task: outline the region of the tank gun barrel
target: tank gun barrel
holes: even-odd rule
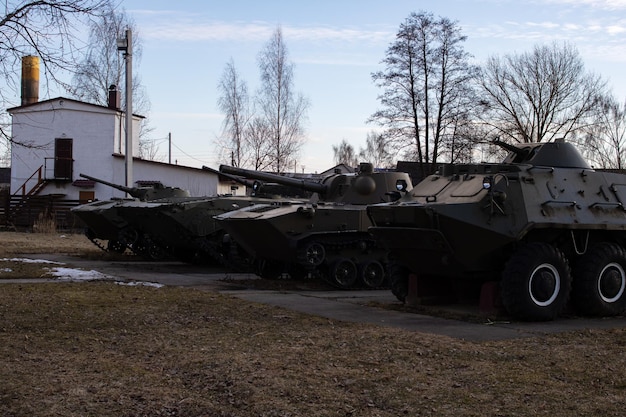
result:
[[[113,183],[97,178],[81,173],[78,176],[88,179],[108,186],[119,190],[125,192],[134,197],[140,197],[141,193],[139,193],[137,189],[128,187],[121,185]]]
[[[249,170],[241,168],[224,165],[220,165],[219,170],[222,173],[242,176],[248,178],[270,182],[273,182],[284,185],[302,189],[308,191],[323,194],[327,192],[327,186],[317,182],[287,177],[281,175],[257,171]]]
[[[252,187],[254,184],[241,178],[237,176],[229,174],[222,172],[219,171],[207,166],[202,166],[202,169],[215,174],[220,175],[231,180],[243,185],[247,187]]]
[[[498,140],[500,139],[495,139],[492,143],[501,147],[506,150],[522,157],[524,157],[528,154],[528,150],[519,148],[515,146],[505,142]]]

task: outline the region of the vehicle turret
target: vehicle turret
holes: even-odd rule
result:
[[[190,196],[189,191],[181,189],[177,187],[166,187],[159,183],[153,186],[141,187],[129,187],[113,183],[81,173],[79,176],[108,186],[124,192],[134,198],[136,198],[142,201],[148,201],[165,198],[188,197]]]
[[[358,172],[344,174],[337,172],[317,182],[224,166],[220,166],[220,171],[255,179],[270,181],[316,193],[309,201],[260,204],[225,213],[215,217],[233,240],[250,255],[259,276],[270,279],[285,275],[295,278],[306,276],[321,278],[338,287],[344,289],[357,287],[378,288],[385,285],[384,266],[386,259],[386,251],[375,243],[367,230],[371,224],[366,213],[366,205],[386,201],[393,201],[412,189],[409,174],[400,172],[375,172],[371,163],[361,163]]]
[[[249,170],[225,165],[220,165],[220,172],[238,175],[248,178],[273,182],[316,193],[320,201],[354,204],[368,204],[397,199],[401,192],[409,191],[412,187],[406,173],[384,172],[375,172],[371,163],[361,163],[357,172],[345,174],[338,172],[326,177],[319,182],[258,171]],[[389,194],[394,194],[391,198]]]

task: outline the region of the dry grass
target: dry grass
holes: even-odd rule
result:
[[[131,287],[102,282],[74,284],[3,285],[0,294],[0,416],[428,416],[622,416],[626,397],[626,330],[587,331],[498,342],[465,342],[445,337],[380,327],[337,322],[243,301],[208,292],[178,288]]]
[[[57,225],[56,220],[48,211],[49,210],[45,210],[40,213],[38,217],[35,221],[33,225],[33,231],[36,233],[45,233],[50,234],[56,232]]]
[[[48,233],[30,233],[8,232],[0,232],[0,256],[5,257],[21,254],[60,253],[87,256],[100,255],[104,255],[104,252],[98,248],[82,234],[73,234],[51,233],[48,229]]]

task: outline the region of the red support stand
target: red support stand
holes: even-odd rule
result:
[[[408,291],[407,295],[405,299],[405,304],[412,306],[417,306],[419,302],[418,293],[418,276],[414,273],[410,273],[408,279]]]
[[[489,281],[482,284],[480,296],[479,307],[479,313],[482,315],[496,315],[502,311],[502,305],[500,297],[499,288],[499,283],[496,281]]]

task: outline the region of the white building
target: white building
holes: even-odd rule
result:
[[[68,200],[79,200],[84,202],[95,199],[104,200],[114,197],[123,197],[125,193],[105,185],[84,180],[79,174],[84,174],[117,184],[125,185],[125,113],[117,108],[118,98],[112,94],[109,106],[101,106],[61,97],[32,103],[8,109],[12,117],[12,136],[15,143],[12,147],[11,158],[11,194],[31,194],[44,195],[53,194]],[[133,179],[136,183],[149,182],[161,182],[164,186],[179,187],[188,190],[192,196],[209,196],[218,194],[218,176],[201,169],[139,159],[139,144],[138,133],[142,116],[133,115]]]

